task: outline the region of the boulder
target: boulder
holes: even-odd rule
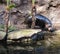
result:
[[[6,33],[2,31],[0,31],[0,40],[1,40],[5,37]]]
[[[19,31],[15,31],[10,33],[9,32],[8,39],[18,39],[24,37],[31,37],[33,34],[41,31],[39,28],[39,30],[37,29],[23,29]]]

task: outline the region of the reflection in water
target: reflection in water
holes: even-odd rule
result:
[[[59,47],[50,47],[51,41],[53,41],[53,38],[52,38],[54,36],[55,37],[55,35],[53,33],[47,33],[47,34],[46,33],[44,37],[46,38],[44,40],[41,40],[39,39],[38,41],[35,42],[35,40],[33,41],[29,39],[31,41],[26,41],[25,39],[24,40],[22,40],[22,42],[19,42],[19,41],[12,41],[12,42],[8,42],[8,43],[4,42],[2,43],[2,41],[0,41],[0,54],[60,54],[60,48]],[[49,39],[49,38],[51,38]],[[46,36],[46,37],[45,37]],[[25,41],[24,40],[25,40]],[[23,42],[23,43],[22,43]]]
[[[34,44],[30,45],[22,43],[17,43],[9,44],[3,43],[5,44],[0,44],[0,54],[60,54],[60,49],[58,48],[55,49],[51,48],[47,48],[43,45],[45,44],[42,45],[40,45]]]

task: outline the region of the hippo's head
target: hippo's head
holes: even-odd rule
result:
[[[57,29],[52,26],[53,25],[47,24],[45,24],[45,30],[50,31],[48,32],[53,32]]]

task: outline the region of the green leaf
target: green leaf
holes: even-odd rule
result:
[[[7,4],[8,7],[10,3],[10,0],[6,0]]]
[[[16,29],[17,28],[13,26],[9,26],[8,28],[9,32],[11,31],[15,31]]]
[[[5,1],[9,3],[10,1],[11,0],[7,0]]]
[[[32,0],[32,4],[35,4],[35,0]]]
[[[9,7],[11,9],[15,7],[15,4],[10,4]]]
[[[4,25],[2,24],[0,24],[0,32],[2,30],[3,32],[4,28]]]

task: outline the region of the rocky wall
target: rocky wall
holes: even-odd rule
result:
[[[41,14],[47,17],[47,18],[49,18],[52,22],[54,26],[57,26],[60,27],[60,0],[36,0],[36,2],[39,2],[37,3],[36,8],[37,9],[37,13]],[[11,11],[16,10],[16,9],[24,13],[25,15],[26,13],[31,13],[31,7],[33,6],[31,5],[31,0],[24,0],[24,2],[23,2],[24,4],[21,3],[22,2],[22,0],[12,0],[17,5],[17,7]],[[21,15],[19,13],[17,14],[19,16],[19,19],[22,18]],[[4,10],[4,9],[2,9],[4,6],[1,7],[1,5],[0,5],[0,10]],[[17,20],[17,24],[19,25],[19,21]],[[18,17],[16,17],[18,19]],[[11,20],[13,22],[13,20]],[[15,12],[16,12],[16,11]],[[20,15],[20,16],[19,15]],[[12,18],[12,17],[11,17]],[[14,19],[14,18],[13,18]]]
[[[37,12],[37,13],[41,14],[45,16],[51,20],[54,26],[56,26],[57,23],[57,26],[60,26],[60,0],[36,0],[37,4],[36,6]],[[24,13],[31,11],[31,5],[32,7],[31,2],[31,0],[24,0],[24,2],[26,2],[25,4],[21,5],[18,9],[22,10]],[[21,1],[22,0],[18,0],[20,1]],[[27,2],[27,1],[28,1],[29,2]],[[20,3],[21,3],[22,2],[20,2]],[[22,8],[22,6],[23,6],[23,7]]]

